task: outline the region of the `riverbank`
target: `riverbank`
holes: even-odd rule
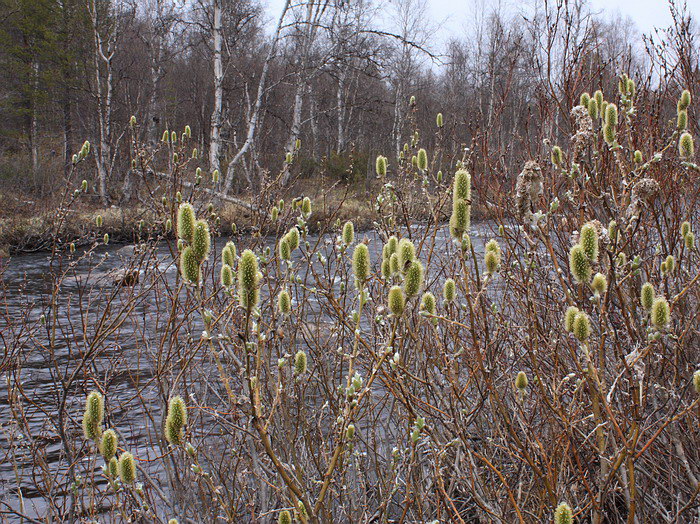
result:
[[[165,227],[162,210],[150,208],[142,204],[102,206],[93,199],[78,199],[68,210],[65,220],[58,229],[57,204],[49,199],[31,201],[8,194],[0,193],[0,198],[5,204],[0,215],[0,258],[17,254],[50,251],[55,236],[59,245],[67,246],[72,242],[78,247],[103,241],[104,235],[108,233],[110,243],[134,242],[138,237],[163,234]],[[353,221],[357,230],[362,231],[372,229],[378,218],[374,205],[374,198],[367,193],[350,195],[340,188],[310,196],[313,203],[313,215],[308,228],[313,232],[330,221]],[[228,235],[233,225],[242,233],[258,232],[259,217],[254,217],[254,212],[232,203],[225,203],[214,210],[221,223],[212,233],[223,236]],[[412,212],[411,219],[419,222],[431,219],[431,212],[427,206],[418,206]],[[476,207],[471,210],[474,219],[484,218],[485,214],[482,209]],[[238,197],[252,205],[259,204],[252,195]],[[297,192],[283,197],[286,202],[291,202]],[[274,233],[274,230],[262,230],[263,234]],[[97,216],[101,217],[101,226],[97,225]],[[203,202],[199,202],[203,209],[208,205]]]
[[[78,202],[71,206],[58,233],[57,205],[49,201],[26,201],[6,195],[0,195],[5,204],[0,221],[0,256],[5,257],[16,254],[46,251],[50,250],[55,236],[59,244],[66,245],[74,242],[76,246],[87,245],[102,240],[105,234],[109,235],[110,242],[132,242],[139,234],[139,224],[143,223],[140,235],[159,234],[164,232],[163,218],[154,210],[142,205],[112,206],[106,208],[95,203]],[[324,223],[332,217],[344,220],[353,219],[360,230],[370,228],[375,217],[369,202],[354,198],[340,198],[332,196],[327,196],[314,204],[314,219],[309,223],[313,231],[318,223]],[[250,211],[233,204],[226,204],[215,210],[220,219],[219,231],[223,234],[230,232],[233,223],[242,233],[251,230],[255,221]],[[101,226],[97,226],[97,216],[102,217]],[[247,197],[247,201],[252,202],[253,198]]]

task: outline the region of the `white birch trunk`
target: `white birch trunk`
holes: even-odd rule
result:
[[[278,43],[284,20],[290,4],[290,0],[286,0],[284,4],[269,51],[264,61],[255,101],[252,107],[245,141],[237,152],[228,164],[224,186],[222,193],[227,194],[230,192],[235,174],[234,169],[241,159],[251,147],[255,136],[260,117],[263,99],[266,89],[266,83],[271,61],[273,57]]]
[[[211,117],[209,163],[211,172],[220,169],[221,134],[223,99],[223,78],[222,55],[222,44],[221,29],[222,17],[221,0],[213,0],[213,32],[214,54],[214,108]]]

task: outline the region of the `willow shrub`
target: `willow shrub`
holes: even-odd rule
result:
[[[689,521],[698,518],[700,465],[699,337],[700,257],[689,237],[698,226],[698,174],[691,132],[666,121],[667,141],[656,150],[639,151],[635,84],[623,75],[618,93],[587,95],[572,110],[573,136],[527,160],[512,190],[504,188],[502,201],[491,202],[489,222],[471,221],[471,208],[479,208],[481,177],[469,152],[446,167],[446,146],[438,139],[435,152],[423,148],[417,130],[399,159],[376,158],[375,229],[356,233],[353,224],[331,218],[309,232],[319,201],[300,197],[287,206],[267,187],[250,211],[256,231],[270,231],[274,238],[221,231],[217,205],[199,170],[195,173],[187,134],[163,134],[173,177],[157,207],[162,223],[176,221],[176,238],[155,223],[147,233],[141,223],[129,267],[141,272],[139,283],[116,293],[106,291],[89,305],[100,312],[100,322],[85,324],[87,347],[74,362],[60,366],[56,386],[67,398],[104,397],[104,416],[88,401],[81,435],[78,403],[60,403],[54,431],[63,446],[58,471],[36,486],[53,518],[105,514],[134,520],[328,522],[536,522]],[[32,345],[48,324],[47,362],[58,362],[56,334],[76,330],[67,313],[88,305],[80,297],[63,300],[75,259],[97,252],[97,244],[84,252],[56,250],[55,290],[43,324],[32,325]],[[20,409],[13,409],[16,426],[34,439],[39,437]],[[116,358],[112,349],[128,340],[129,358]],[[693,110],[687,93],[680,95],[677,112]],[[115,374],[132,377],[129,387],[116,387]],[[141,154],[135,138],[135,158],[144,163],[159,159]],[[70,503],[60,502],[61,486],[70,486]],[[28,404],[19,396],[12,401],[15,408]],[[103,425],[112,429],[100,446]],[[227,237],[220,246],[210,235]]]

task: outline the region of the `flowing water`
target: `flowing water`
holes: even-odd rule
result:
[[[50,259],[48,254],[28,254],[0,261],[2,276],[0,331],[4,348],[0,372],[0,514],[11,521],[20,519],[7,508],[38,518],[47,513],[43,492],[48,478],[56,476],[63,485],[69,485],[65,450],[58,434],[58,407],[65,398],[60,383],[73,376],[65,401],[67,407],[69,435],[82,440],[79,428],[85,395],[96,377],[109,393],[106,406],[111,427],[130,428],[120,432],[120,446],[133,452],[137,457],[153,459],[160,454],[156,438],[160,418],[153,422],[147,412],[161,414],[166,399],[153,380],[156,368],[175,355],[161,353],[168,345],[162,341],[164,308],[170,305],[143,281],[133,288],[119,288],[113,284],[118,271],[137,262],[151,274],[158,274],[159,286],[174,286],[177,269],[170,246],[163,242],[147,257],[140,257],[133,246],[101,246],[88,256],[75,255],[76,263],[66,271],[59,297],[59,328],[52,332],[52,322],[42,324],[41,317],[47,313],[51,294]],[[478,252],[482,252],[485,239],[490,235],[491,224],[474,225],[473,242]],[[316,299],[310,294],[306,318],[317,323],[327,322]],[[114,320],[119,306],[129,304],[129,310],[106,338],[96,335]],[[381,256],[381,243],[375,233],[359,234],[370,239],[372,259],[376,262]],[[76,459],[76,469],[90,476],[85,467],[93,458],[86,448]],[[322,252],[329,253],[334,237],[308,237],[312,246],[319,240]],[[443,249],[450,240],[445,227],[441,229],[435,241],[437,250]],[[142,464],[143,471],[158,479],[157,460]],[[99,349],[98,356],[82,369],[79,365],[85,355]],[[186,326],[188,334],[201,333],[202,322]],[[26,419],[31,435],[15,422],[17,417]],[[92,482],[105,483],[100,471],[94,471]],[[213,248],[218,254],[226,241],[218,240]],[[69,492],[56,494],[68,504]],[[265,242],[274,251],[274,239],[270,237]],[[203,367],[204,374],[216,371],[209,365]],[[246,245],[246,238],[238,238],[238,245]],[[104,311],[109,298],[111,302],[109,312]],[[302,262],[296,250],[295,257]]]

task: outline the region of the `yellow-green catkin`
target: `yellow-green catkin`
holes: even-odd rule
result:
[[[525,391],[528,385],[528,379],[526,374],[524,371],[520,371],[517,375],[514,382],[515,388],[521,392]]]
[[[435,315],[436,311],[436,299],[434,295],[430,292],[425,292],[422,296],[420,306],[420,310],[431,315]]]
[[[299,376],[306,373],[308,365],[307,354],[303,350],[299,350],[295,355],[294,362],[294,375]]]
[[[187,422],[187,409],[184,401],[181,396],[177,395],[170,399],[168,410],[165,423],[165,436],[167,441],[174,446],[182,444],[183,429]]]
[[[684,90],[681,95],[679,99],[678,104],[677,106],[679,111],[682,110],[687,110],[691,102],[691,96],[689,91],[688,90]]]
[[[400,270],[400,266],[399,257],[398,253],[394,253],[390,256],[389,261],[389,271],[390,275],[396,275]]]
[[[584,250],[580,245],[575,245],[570,249],[569,256],[569,267],[572,274],[578,283],[586,283],[590,281],[591,275],[591,263]]]
[[[574,321],[576,316],[579,312],[578,308],[574,306],[569,306],[565,313],[565,320],[564,322],[565,330],[570,333],[573,333],[574,325]]]
[[[301,210],[302,214],[307,218],[311,215],[312,211],[312,209],[311,202],[309,197],[304,197],[303,201],[302,199]]]
[[[693,386],[695,391],[699,396],[700,394],[700,370],[698,370],[694,372],[693,377]]]
[[[427,170],[428,166],[428,159],[426,150],[421,148],[418,152],[417,157],[417,166],[420,170],[424,171]]]
[[[107,465],[107,474],[108,474],[110,478],[115,479],[119,476],[118,469],[118,460],[116,456],[115,456],[110,459],[110,460]]]
[[[231,267],[231,268],[235,267],[235,261],[237,252],[235,244],[231,241],[227,242],[222,251],[222,259],[223,263]]]
[[[415,259],[409,266],[405,274],[404,285],[404,292],[409,299],[418,294],[423,284],[424,274],[424,269],[422,263]]]
[[[596,273],[593,278],[591,283],[591,287],[595,294],[599,296],[604,294],[607,290],[608,285],[606,276],[600,273]]]
[[[678,145],[679,149],[679,154],[682,159],[688,161],[692,160],[694,153],[694,141],[692,136],[689,132],[685,132],[680,136]]]
[[[464,234],[469,232],[470,227],[471,201],[471,176],[468,171],[461,169],[455,173],[453,184],[453,206],[449,226],[451,236],[457,240],[461,240]]]
[[[593,98],[595,98],[597,105],[601,110],[603,106],[604,96],[601,90],[599,89],[600,90],[596,90],[593,96]]]
[[[194,232],[195,216],[194,210],[191,204],[186,201],[179,206],[177,218],[177,229],[178,237],[190,243],[192,242]]]
[[[390,259],[388,258],[384,258],[382,259],[381,268],[381,274],[383,278],[388,278],[392,275],[391,268]]]
[[[403,238],[398,243],[397,251],[399,270],[405,272],[408,268],[410,264],[414,261],[415,257],[415,247],[413,243],[409,239]]]
[[[497,271],[500,265],[501,261],[501,251],[500,247],[495,239],[492,239],[486,244],[485,249],[484,260],[486,271],[489,275],[493,275]]]
[[[259,278],[258,261],[257,256],[250,250],[248,249],[243,252],[239,261],[238,274],[238,288],[239,302],[242,307],[250,312],[257,306],[259,299],[259,293],[258,284]]]
[[[342,237],[343,243],[347,246],[353,243],[355,236],[354,225],[352,221],[347,221],[344,225],[342,231]]]
[[[687,128],[688,118],[687,110],[679,110],[677,114],[677,129],[681,131],[683,131]]]
[[[278,246],[278,252],[280,260],[287,261],[291,260],[291,250],[288,237],[286,235],[280,239]]]
[[[662,330],[666,328],[670,322],[670,307],[668,302],[663,296],[659,296],[654,299],[651,310],[651,321],[654,327],[658,330]]]
[[[675,269],[675,259],[672,255],[668,255],[665,260],[665,264],[666,272],[669,273],[673,273]]]
[[[118,471],[120,479],[124,484],[132,484],[136,478],[136,467],[135,460],[132,454],[128,452],[124,452],[119,456],[118,467]]]
[[[438,128],[442,128],[444,125],[443,113],[438,113],[436,117],[436,124]]]
[[[495,252],[490,251],[486,251],[484,257],[485,268],[487,274],[492,275],[497,272],[499,263],[498,258]]]
[[[278,310],[280,314],[287,315],[291,312],[291,298],[289,292],[285,289],[279,292],[277,304],[278,302]]]
[[[104,417],[104,400],[101,394],[95,390],[89,393],[86,399],[86,404],[82,424],[84,436],[86,440],[95,440],[101,436],[101,424]]]
[[[551,155],[551,160],[554,165],[561,168],[563,161],[563,152],[560,146],[556,145],[552,148]]]
[[[118,444],[118,438],[116,432],[111,429],[107,429],[102,435],[100,444],[99,449],[105,461],[105,463],[109,463],[111,459],[115,456],[117,450]]]
[[[579,242],[583,249],[587,257],[591,262],[595,262],[598,260],[599,248],[599,242],[597,230],[593,224],[588,223],[581,228],[580,235],[580,240]]]
[[[385,176],[387,172],[387,158],[383,156],[379,155],[376,159],[376,163],[375,167],[377,175],[381,177]]]
[[[615,127],[607,124],[603,124],[603,136],[604,140],[609,146],[613,146],[616,141],[616,131]]]
[[[597,120],[599,116],[599,107],[597,102],[595,98],[591,98],[587,107],[589,116],[590,116],[592,120]]]
[[[183,278],[188,282],[195,285],[199,284],[201,278],[200,267],[200,263],[191,246],[187,246],[181,253],[180,258],[180,271]]]
[[[405,298],[403,290],[400,286],[394,286],[389,290],[388,297],[388,307],[391,313],[397,316],[401,316],[404,310],[405,306]]]
[[[580,95],[580,101],[579,99],[580,105],[581,105],[587,108],[590,100],[590,94],[587,92],[585,92]]]
[[[443,298],[446,303],[451,303],[455,300],[456,294],[456,284],[454,280],[449,278],[444,282],[443,289]]]
[[[694,250],[695,246],[695,237],[693,232],[689,231],[684,237],[683,236],[686,249],[690,250],[690,251]]]
[[[655,297],[655,293],[652,283],[647,282],[642,285],[640,295],[640,301],[644,309],[648,311],[651,310]]]
[[[573,524],[573,513],[570,507],[567,503],[563,502],[556,507],[554,514],[554,524]]]
[[[637,150],[634,153],[634,162],[637,164],[642,164],[643,162],[643,156],[641,151]]]
[[[353,252],[352,267],[355,279],[355,283],[358,289],[362,289],[370,274],[370,256],[368,247],[365,243],[360,243],[355,248],[354,252]]]
[[[618,109],[616,105],[610,102],[606,107],[605,116],[605,121],[606,125],[610,125],[611,126],[616,127],[618,123]]]
[[[606,104],[605,113],[605,122],[603,128],[603,134],[605,142],[610,146],[613,146],[616,142],[616,137],[618,118],[617,106],[612,103]]]
[[[681,225],[680,230],[681,236],[684,237],[691,231],[691,226],[689,222],[688,221],[684,221]]]
[[[580,311],[574,316],[573,327],[573,334],[579,341],[584,342],[589,338],[591,330],[590,321],[589,316],[584,312]]]
[[[298,228],[295,226],[290,229],[286,235],[287,240],[289,244],[291,251],[295,250],[299,247],[300,241],[300,234]]]
[[[288,510],[285,510],[281,511],[278,517],[278,524],[292,524],[292,518],[290,513]]]
[[[95,219],[95,223],[98,228],[103,226],[103,218],[101,215],[97,215]]]
[[[229,288],[233,285],[234,277],[233,271],[231,267],[227,264],[223,264],[221,270],[220,277],[221,285],[225,288]]]
[[[197,220],[194,225],[194,229],[191,247],[195,256],[200,263],[208,258],[211,247],[211,235],[207,222],[203,220]]]

